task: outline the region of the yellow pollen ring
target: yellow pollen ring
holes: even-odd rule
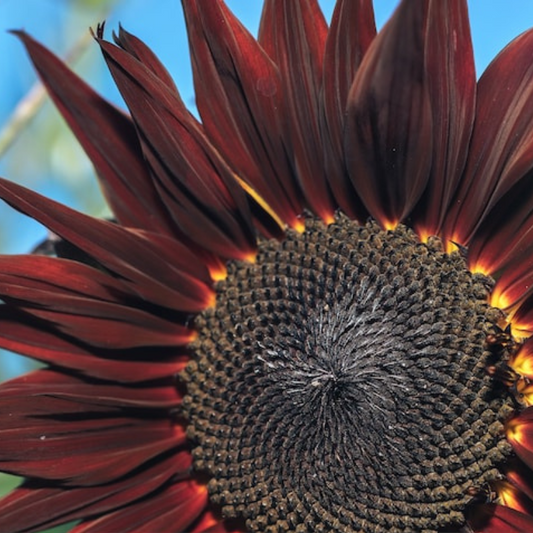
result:
[[[243,255],[242,260],[251,264],[254,264],[256,261],[257,255],[257,251],[253,251]]]
[[[506,434],[508,441],[516,443],[523,445],[524,439],[525,441],[524,435],[524,431],[523,424],[515,420],[512,420],[508,422],[506,430]]]
[[[211,292],[209,295],[208,301],[206,306],[206,310],[208,308],[214,308],[216,305],[216,294],[215,292]]]
[[[494,484],[494,488],[497,495],[501,503],[506,506],[514,509],[520,511],[523,509],[519,502],[517,496],[517,492],[515,488],[508,482],[503,481],[499,481]]]
[[[460,251],[460,248],[462,245],[459,238],[455,235],[453,235],[449,240],[448,238],[445,245],[446,253],[450,254],[457,251]]]
[[[188,338],[187,343],[188,344],[194,341],[198,338],[198,334],[196,330],[191,330]]]
[[[510,362],[511,368],[520,375],[523,376],[533,377],[533,355],[529,351],[522,348]]]
[[[427,243],[431,235],[431,233],[424,229],[419,229],[418,231],[418,235],[421,242],[425,244],[426,243]]]
[[[480,263],[474,263],[476,264],[469,266],[470,271],[474,274],[481,274],[486,276],[490,276],[492,274],[491,273],[490,269]]]
[[[387,231],[391,231],[395,230],[399,223],[399,221],[391,221],[385,220],[387,221],[383,221],[383,228]]]
[[[516,317],[516,313],[519,309],[521,301],[511,303],[505,297],[505,295],[500,295],[498,299],[493,302],[492,299],[489,303],[493,306],[503,310],[506,315],[505,319],[506,325],[510,325],[513,337],[517,342],[522,342],[533,335],[533,325],[531,321],[525,322],[519,322],[519,318]]]
[[[298,217],[291,227],[298,233],[301,234],[303,234],[305,230],[305,223],[303,219],[299,218]]]
[[[518,397],[519,402],[527,406],[531,406],[533,403],[533,385],[531,384],[529,379],[525,378],[520,378],[516,384],[516,394]]]
[[[533,326],[530,322],[529,324],[513,322],[512,317],[507,319],[508,322],[511,326],[513,333],[513,338],[519,342],[522,342],[529,338],[533,333]]]
[[[502,310],[506,310],[510,307],[511,303],[507,296],[506,296],[505,292],[501,291],[493,291],[490,295],[490,302],[489,302],[491,306]],[[510,322],[511,320],[511,315],[508,314],[507,320]],[[476,273],[475,269],[470,270],[474,273]],[[486,275],[484,272],[480,272]]]
[[[220,262],[220,265],[214,266],[208,266],[209,273],[212,280],[216,282],[216,281],[220,281],[224,280],[227,276],[227,270],[224,264]]]
[[[200,480],[194,480],[193,482],[195,486],[195,488],[199,494],[204,494],[208,492],[208,487],[207,482]]]
[[[220,519],[216,517],[211,511],[207,511],[203,516],[200,523],[196,525],[202,528],[202,531],[207,530],[212,527],[220,524]],[[207,491],[207,485],[203,483],[204,490]],[[202,489],[202,493],[204,492]]]
[[[322,216],[322,220],[323,220],[325,224],[329,226],[335,222],[335,217],[333,213],[328,213],[330,212],[326,213]]]
[[[446,253],[450,254],[456,251],[458,251],[459,248],[458,247],[455,243],[449,240],[448,240],[445,247],[446,249]]]
[[[255,200],[255,202],[261,206],[270,216],[282,230],[285,228],[285,224],[258,192],[236,174],[233,174],[234,177],[244,191]]]

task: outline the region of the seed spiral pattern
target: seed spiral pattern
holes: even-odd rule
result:
[[[342,216],[336,223],[327,226],[309,219],[305,233],[289,232],[284,242],[262,241],[256,264],[230,263],[227,279],[217,285],[217,305],[197,317],[198,338],[191,346],[194,359],[182,374],[188,392],[183,403],[197,469],[208,473],[211,500],[220,505],[226,516],[243,516],[250,532],[351,532],[378,533],[433,532],[463,524],[469,489],[500,477],[498,466],[511,454],[503,433],[503,421],[513,409],[510,401],[485,372],[493,357],[483,343],[502,315],[486,303],[492,280],[479,274],[470,274],[460,254],[443,254],[438,238],[424,244],[405,226],[386,233],[373,223],[361,226]]]

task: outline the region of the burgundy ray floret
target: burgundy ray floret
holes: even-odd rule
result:
[[[29,532],[76,520],[72,532],[305,533],[523,533],[533,530],[533,31],[525,32],[503,50],[476,83],[466,2],[403,0],[388,23],[377,35],[370,0],[338,0],[329,29],[315,0],[265,0],[258,39],[253,38],[221,1],[184,0],[200,122],[186,109],[170,76],[147,46],[123,29],[108,43],[101,26],[94,34],[130,114],[108,104],[39,43],[17,31],[49,93],[91,159],[116,222],[92,219],[6,180],[0,180],[0,198],[48,227],[58,238],[55,256],[0,256],[0,346],[43,361],[46,367],[0,385],[0,468],[26,480],[0,502],[0,531]]]

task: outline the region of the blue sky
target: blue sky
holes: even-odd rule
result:
[[[35,76],[20,44],[7,30],[23,28],[60,55],[64,55],[90,26],[94,27],[103,17],[107,19],[108,34],[121,23],[129,31],[138,35],[152,47],[175,77],[186,102],[194,100],[188,61],[187,42],[179,0],[110,0],[106,1],[86,0],[1,0],[0,8],[0,76],[3,81],[2,97],[0,101],[0,127],[8,117],[11,109],[33,83]],[[469,0],[469,4],[477,70],[478,75],[503,46],[520,33],[533,26],[533,2],[529,0]],[[102,65],[96,46],[90,46],[86,55],[94,69],[86,77],[100,90],[118,103],[120,99],[109,77],[104,74],[104,69],[96,70],[95,65]],[[230,6],[254,33],[257,29],[262,2],[258,0],[227,0]],[[382,25],[397,4],[397,0],[375,0],[375,7],[378,26]],[[334,0],[321,0],[322,7],[328,18],[333,8]],[[73,5],[84,6],[73,11]],[[101,6],[112,5],[109,11]]]
[[[24,28],[59,53],[68,50],[82,32],[102,19],[102,11],[94,4],[114,4],[106,18],[109,30],[117,27],[119,21],[130,31],[139,35],[155,49],[178,79],[186,78],[187,64],[186,39],[179,0],[130,0],[99,2],[72,2],[68,0],[1,0],[0,5],[0,48],[3,58],[0,64],[2,79],[16,79],[15,83],[21,83],[29,79],[25,66],[19,62],[23,59],[22,50],[13,37],[5,33],[10,28]],[[515,36],[533,26],[533,3],[529,0],[469,0],[469,6],[478,73],[482,71],[493,56]],[[254,32],[257,28],[261,7],[260,0],[228,0],[228,4],[245,24]],[[397,4],[397,0],[375,0],[377,25],[382,25]],[[321,5],[328,18],[333,8],[334,0],[321,0]],[[78,9],[74,18],[72,6],[78,3],[87,7]]]
[[[87,0],[0,0],[0,75],[2,86],[0,102],[0,131],[16,104],[29,90],[35,80],[35,75],[22,47],[16,38],[6,32],[10,29],[24,29],[40,40],[61,56],[65,55],[86,31],[105,18],[107,22],[107,34],[118,27],[119,22],[129,31],[136,34],[152,47],[175,78],[185,101],[192,104],[194,100],[185,31],[179,0],[116,0],[110,10],[104,7],[112,3]],[[28,185],[45,194],[80,209],[92,209],[98,215],[99,194],[89,165],[65,139],[70,137],[68,133],[58,134],[55,130],[62,122],[49,105],[46,117],[37,128],[30,128],[21,135],[16,144],[0,161],[0,175]],[[533,26],[533,0],[469,0],[469,6],[477,72],[479,76],[492,58],[517,35]],[[28,250],[45,235],[45,231],[36,224],[0,205],[0,249],[12,253],[21,253]],[[120,98],[105,69],[96,46],[91,43],[81,63],[75,67],[89,83],[115,102],[120,103]],[[257,29],[262,3],[258,0],[227,0],[228,4],[253,33]],[[397,4],[397,0],[375,0],[377,27],[385,22]],[[333,8],[334,0],[322,0],[321,4],[328,19]],[[57,136],[58,142],[54,138],[52,151],[48,142],[53,135]],[[83,6],[73,11],[72,5]]]

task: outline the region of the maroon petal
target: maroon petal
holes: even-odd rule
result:
[[[475,125],[470,146],[470,151],[465,174],[446,222],[444,230],[449,239],[460,244],[467,245],[481,222],[498,200],[521,178],[533,168],[533,132],[531,125],[533,118],[533,66],[530,59],[533,54],[533,31],[528,31],[517,38],[500,53],[489,66],[478,82],[478,90]]]
[[[172,455],[148,467],[137,471],[132,475],[108,484],[92,487],[58,487],[40,482],[27,482],[0,500],[0,531],[25,532],[39,531],[66,522],[111,511],[126,505],[135,505],[134,502],[158,489],[174,476],[183,478],[189,474],[192,460],[187,452]]]
[[[161,428],[152,423],[136,427],[129,425],[119,429],[100,428],[100,421],[93,421],[92,425],[86,424],[82,427],[75,423],[70,433],[53,434],[56,429],[44,427],[17,429],[9,431],[0,430],[2,441],[0,448],[0,464],[3,471],[22,476],[64,481],[64,485],[83,486],[92,486],[110,482],[121,477],[169,449],[178,442],[175,435],[165,435]],[[115,419],[114,424],[118,425],[124,423],[119,419]],[[73,431],[82,433],[74,437]],[[91,465],[84,467],[80,469],[80,465]],[[14,404],[10,409],[16,409]],[[148,432],[152,437],[147,437]]]
[[[102,271],[87,265],[70,260],[33,255],[13,255],[11,256],[0,256],[0,279],[5,284],[10,281],[18,280],[18,285],[24,284],[29,288],[40,290],[53,290],[59,295],[75,295],[81,297],[88,297],[108,302],[126,301],[134,296],[120,280]]]
[[[12,396],[16,398],[22,394],[34,397],[49,397],[63,399],[85,405],[87,410],[92,406],[131,409],[176,409],[181,403],[181,396],[178,392],[174,379],[133,386],[126,386],[85,379],[50,369],[42,369],[20,376],[2,384],[0,388],[0,397],[5,398]]]
[[[138,308],[123,305],[108,294],[108,284],[105,279],[101,285],[95,281],[98,276],[110,278],[90,267],[59,259],[35,256],[16,256],[12,257],[0,257],[0,295],[4,302],[15,304],[30,314],[46,320],[65,333],[80,341],[99,347],[117,349],[141,346],[172,346],[188,344],[194,336],[194,332],[176,321],[166,320]],[[75,272],[74,276],[70,276],[70,266]],[[83,269],[86,277],[77,275]]]
[[[519,339],[523,340],[529,337],[533,334],[533,298],[532,291],[528,291],[528,296],[526,299],[522,300],[510,309],[505,309],[509,314],[506,319],[511,325],[513,336]],[[527,277],[531,280],[531,274]]]
[[[206,269],[195,255],[185,246],[173,239],[160,236],[152,239],[150,234],[124,228],[111,223],[84,215],[11,182],[0,179],[0,197],[17,209],[37,220],[66,240],[83,250],[107,268],[123,278],[135,293],[152,303],[183,311],[197,312],[213,304],[214,295],[212,289],[204,282],[209,277]]]
[[[492,275],[498,275],[516,260],[532,255],[526,252],[533,244],[533,203],[531,181],[533,174],[528,174],[509,190],[496,204],[474,234],[468,246],[468,256],[470,268]]]
[[[116,383],[144,382],[175,375],[183,369],[189,360],[188,355],[177,353],[176,348],[169,349],[153,348],[149,349],[113,350],[96,349],[55,331],[51,331],[49,325],[7,304],[0,306],[0,347],[25,355],[54,366],[75,370],[85,375],[118,382]]]
[[[533,378],[533,338],[529,338],[521,344],[508,362],[508,365],[520,375],[529,378],[530,382]]]
[[[512,323],[513,332],[521,336],[528,336],[533,330],[533,217],[531,190],[531,176],[528,175],[509,190],[490,212],[474,235],[468,249],[469,268],[473,271],[493,276],[496,282],[491,293],[491,304],[506,311],[508,315],[507,320]]]
[[[282,140],[287,120],[282,86],[278,69],[257,42],[228,9],[223,2],[214,1],[208,3],[195,0],[182,2],[187,22],[195,84],[196,102],[206,133],[237,175],[253,187],[279,217],[292,227],[299,227],[301,223],[299,219],[302,210],[299,188],[295,181]]]
[[[216,509],[211,505],[202,515],[202,517],[197,521],[195,525],[190,531],[190,533],[245,533],[246,529],[243,520],[233,519],[228,519],[224,520],[221,515],[220,509]]]
[[[177,88],[170,74],[162,64],[152,50],[143,42],[135,36],[127,32],[120,25],[118,36],[113,35],[114,39],[118,45],[137,59],[153,72],[156,76],[173,90],[177,91]]]
[[[156,531],[188,531],[189,526],[196,520],[207,505],[208,499],[206,487],[191,480],[185,480],[168,486],[162,491],[150,497],[111,513],[105,515],[100,518],[82,523],[73,529],[70,533],[107,533],[114,531],[124,533],[152,533]]]
[[[206,528],[196,529],[192,530],[191,533],[242,533],[245,531],[244,526],[240,525],[236,525],[223,521]]]
[[[14,32],[23,42],[42,80],[54,102],[90,158],[101,180],[109,203],[118,220],[123,224],[171,234],[172,229],[165,209],[154,186],[143,158],[139,142],[131,119],[99,96],[54,55],[24,32]]]
[[[98,406],[79,403],[68,398],[56,398],[39,394],[33,395],[31,385],[13,390],[8,386],[0,388],[0,405],[3,412],[11,414],[0,421],[0,465],[3,471],[27,477],[61,481],[63,485],[90,486],[111,482],[133,471],[152,459],[185,443],[185,433],[182,427],[172,423],[164,412],[147,417],[143,411],[127,410],[106,405]],[[93,382],[93,395],[98,396],[98,385]]]
[[[507,311],[514,331],[527,336],[533,331],[533,212],[532,208],[533,202],[531,183],[533,175],[530,171],[524,178],[518,181],[496,204],[474,234],[468,248],[469,269],[495,277],[496,283],[491,294],[491,304]]]
[[[509,263],[498,278],[491,294],[491,301],[492,305],[505,310],[511,308],[531,294],[532,290],[531,284],[533,281],[533,258],[531,254],[527,254],[524,258],[520,258],[513,263]]]
[[[533,530],[533,517],[524,514],[505,506],[494,504],[479,506],[475,511],[475,517],[468,521],[474,533],[525,533]]]
[[[224,162],[209,142],[200,126],[185,107],[178,93],[154,75],[152,71],[127,52],[99,38],[98,41],[116,83],[131,112],[138,129],[144,154],[157,180],[158,189],[171,215],[182,232],[206,249],[226,258],[248,259],[255,255],[256,244],[247,200],[245,194]]]
[[[279,68],[288,116],[288,127],[286,144],[291,150],[294,168],[308,204],[312,210],[324,220],[328,222],[332,222],[335,205],[327,184],[321,130],[321,99],[320,92],[322,84],[323,61],[327,34],[327,24],[316,0],[265,0],[259,33],[260,43]]]
[[[491,293],[491,304],[506,311],[508,320],[512,323],[513,330],[521,336],[533,330],[533,212],[531,208],[531,194],[530,177],[527,176],[507,192],[484,220],[474,235],[468,249],[469,268],[473,271],[493,276],[496,282]]]
[[[190,329],[156,317],[141,311],[112,304],[108,304],[86,300],[72,298],[61,299],[59,303],[67,308],[67,312],[61,312],[55,309],[50,310],[33,307],[29,304],[25,305],[18,302],[19,307],[29,314],[42,319],[53,325],[52,331],[58,330],[82,342],[99,348],[118,349],[159,346],[184,346],[194,339],[195,333]],[[48,299],[54,300],[54,306],[58,299],[52,295],[46,295]],[[70,309],[76,310],[75,314]]]
[[[505,466],[505,476],[520,492],[529,498],[529,500],[533,502],[533,480],[531,479],[530,472],[525,465],[515,458],[515,459],[507,462]]]
[[[504,505],[529,516],[533,516],[533,502],[511,482],[505,479],[500,479],[491,483],[491,487],[498,496],[498,502],[500,505]]]
[[[238,528],[226,525],[225,523],[220,523],[222,524],[217,524],[213,526],[203,530],[203,531],[199,533],[242,533],[243,529],[242,528]]]
[[[506,432],[507,438],[513,447],[518,457],[523,461],[531,468],[533,468],[533,407],[529,407],[506,422]]]
[[[367,215],[350,181],[344,164],[343,135],[346,106],[349,90],[363,57],[376,34],[374,15],[371,0],[340,0],[336,4],[326,42],[323,66],[322,93],[322,115],[324,122],[322,140],[325,155],[326,175],[336,202],[344,212],[359,220],[364,220]]]
[[[507,320],[512,323],[513,332],[524,337],[524,332],[533,331],[533,260],[532,247],[524,249],[524,254],[507,263],[504,269],[499,273],[495,284],[491,292],[490,301],[491,305],[504,310],[507,314]],[[479,262],[473,265],[474,270],[490,274],[490,268],[485,269],[483,263]]]
[[[427,4],[404,0],[386,25],[371,44],[358,71],[350,91],[348,99],[344,146],[348,171],[358,193],[371,215],[386,228],[392,228],[409,214],[424,190],[429,175],[433,145],[431,108],[425,66],[426,42],[426,20]]]
[[[467,6],[465,1],[442,2],[438,0],[434,0],[429,3],[427,30],[426,68],[433,121],[433,150],[431,171],[427,189],[424,194],[415,224],[418,232],[424,237],[438,234],[452,198],[463,172],[468,152],[469,142],[474,122],[476,80]]]

